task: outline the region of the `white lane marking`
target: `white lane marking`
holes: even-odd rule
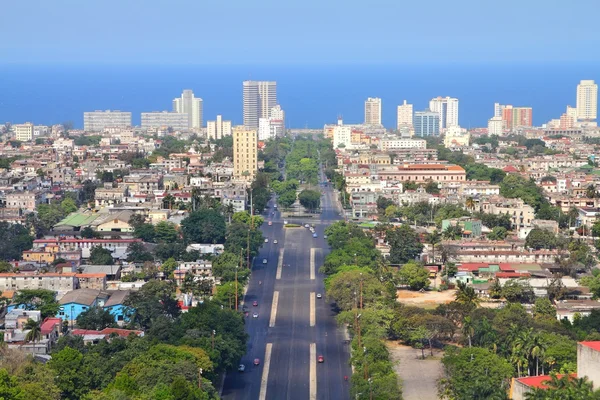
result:
[[[311,248],[310,253],[310,278],[311,280],[315,280],[315,248]]]
[[[316,323],[316,312],[315,307],[316,297],[315,292],[311,292],[310,295],[310,327],[314,327]]]
[[[317,400],[317,386],[316,363],[317,363],[316,356],[316,343],[310,343],[310,359],[309,382],[309,400]]]
[[[282,266],[284,254],[284,249],[283,247],[280,251],[278,260],[278,264],[276,274],[276,279],[281,279],[282,271]]]
[[[270,318],[269,327],[271,327],[271,328],[275,326],[276,316],[278,303],[279,293],[278,291],[274,291]]]
[[[272,348],[272,343],[267,343],[266,345],[265,356],[263,366],[263,370],[259,395],[259,400],[266,400],[266,396],[268,380]]]

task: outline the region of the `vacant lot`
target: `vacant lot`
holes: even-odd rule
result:
[[[446,304],[454,300],[455,296],[455,290],[447,290],[442,292],[432,291],[418,292],[406,290],[397,290],[397,300],[403,303],[416,306],[426,307],[435,307],[440,304]]]
[[[394,369],[402,381],[403,400],[435,400],[439,398],[437,392],[437,381],[441,377],[443,370],[440,360],[444,353],[440,350],[434,349],[434,356],[431,357],[428,349],[425,351],[426,357],[425,361],[421,359],[421,351],[408,346],[400,345],[394,342],[388,342],[387,345],[390,352],[391,358],[394,363]]]

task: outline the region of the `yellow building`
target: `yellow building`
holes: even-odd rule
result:
[[[50,252],[46,252],[41,250],[35,251],[34,249],[29,251],[23,251],[22,257],[24,261],[43,263],[51,263],[55,261],[55,254]]]
[[[252,181],[256,175],[257,169],[257,131],[244,128],[243,126],[238,126],[233,129],[233,150],[234,172],[234,178],[241,180]]]

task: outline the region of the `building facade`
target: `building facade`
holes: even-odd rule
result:
[[[381,125],[382,116],[381,107],[381,98],[369,98],[365,102],[365,125]]]
[[[102,111],[98,110],[91,112],[84,112],[84,130],[91,132],[98,132],[110,127],[123,128],[132,126],[132,116],[131,112],[125,112],[117,110],[112,111],[110,110]]]
[[[439,113],[431,111],[419,111],[414,113],[413,123],[415,136],[438,136],[440,133],[440,117]]]
[[[188,118],[188,128],[193,129],[200,129],[203,125],[203,102],[202,98],[196,98],[192,90],[187,89],[183,91],[181,97],[173,99],[173,112],[183,114],[187,114]]]
[[[243,125],[248,129],[258,129],[260,118],[270,118],[270,110],[277,105],[276,81],[243,81]]]
[[[407,100],[404,100],[403,104],[397,107],[397,129],[400,130],[404,126],[413,126],[413,104],[407,104]]]
[[[518,127],[529,127],[533,126],[532,113],[532,107],[515,107],[511,105],[502,105],[498,103],[495,103],[495,114],[500,114],[494,117],[501,117],[503,124],[503,128],[506,129],[511,130]]]
[[[34,127],[33,123],[28,122],[21,124],[13,125],[13,129],[15,134],[15,139],[19,141],[23,141],[23,142],[32,140],[34,135]]]
[[[577,118],[581,120],[588,121],[595,120],[597,117],[597,105],[598,87],[593,80],[581,80],[577,87]]]
[[[438,97],[430,100],[429,107],[431,111],[439,114],[440,124],[440,129],[445,129],[454,126],[458,126],[459,122],[458,114],[458,110],[459,102],[457,98],[445,97]]]
[[[220,139],[226,136],[232,136],[232,128],[231,121],[227,121],[223,120],[221,115],[217,115],[216,120],[212,121],[207,121],[207,135],[208,139],[216,139],[214,140]]]
[[[163,111],[161,112],[145,112],[141,113],[141,126],[143,129],[167,127],[177,130],[187,130],[189,127],[189,116],[185,113]]]
[[[234,178],[239,180],[252,181],[256,175],[257,169],[257,148],[258,144],[257,131],[253,129],[247,129],[242,126],[233,128],[233,144]]]
[[[497,135],[499,136],[503,134],[503,128],[504,124],[503,120],[501,116],[494,116],[494,117],[488,120],[488,135]]]

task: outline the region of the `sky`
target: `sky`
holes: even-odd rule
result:
[[[189,64],[246,64],[250,63],[305,64],[451,63],[584,62],[600,62],[600,25],[598,21],[600,0],[507,0],[499,1],[477,0],[439,0],[417,1],[395,0],[128,0],[2,0],[0,32],[0,64],[80,63]]]

